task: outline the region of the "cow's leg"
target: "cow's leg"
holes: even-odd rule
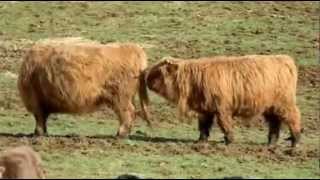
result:
[[[301,136],[301,130],[300,113],[299,109],[295,106],[287,109],[279,112],[283,112],[279,114],[283,119],[284,122],[288,125],[291,135],[291,137],[289,138],[291,141],[291,146],[294,147],[299,143]]]
[[[226,145],[227,145],[233,142],[234,141],[234,137],[232,129],[232,120],[231,113],[223,112],[219,112],[217,115],[217,122],[225,136],[224,137]]]
[[[200,136],[198,140],[198,142],[207,142],[210,135],[210,131],[212,127],[213,123],[213,114],[200,114],[198,120],[198,127],[200,132]]]
[[[276,145],[277,142],[279,138],[281,125],[281,121],[278,116],[273,113],[267,113],[265,115],[264,113],[265,120],[266,118],[268,125],[269,123],[268,143],[270,145]]]
[[[117,133],[117,137],[120,138],[126,138],[130,133],[133,121],[135,117],[135,109],[132,103],[133,102],[129,102],[127,106],[128,107],[120,107],[119,110],[119,115],[120,125]]]
[[[34,117],[36,121],[36,125],[34,133],[37,136],[41,136],[48,135],[47,132],[47,119],[49,115],[49,113],[45,112],[41,112],[43,111],[35,113],[34,112]]]

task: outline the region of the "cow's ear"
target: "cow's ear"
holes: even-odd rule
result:
[[[170,64],[171,62],[175,60],[176,59],[170,56],[166,56],[164,57],[160,60],[166,64]]]
[[[177,63],[170,61],[169,62],[167,66],[167,71],[170,73],[176,72],[179,66],[178,63]]]

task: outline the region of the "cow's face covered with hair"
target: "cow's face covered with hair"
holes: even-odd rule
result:
[[[177,78],[178,74],[179,62],[178,60],[168,59],[164,59],[164,60],[150,68],[147,72],[146,77],[147,86],[153,91],[165,98],[171,101],[176,102],[178,99],[179,95]]]
[[[40,155],[36,152],[30,147],[28,146],[20,146],[18,147],[12,148],[5,151],[1,153],[0,160],[0,180],[1,178],[8,179],[26,179],[24,178],[33,179],[44,179],[46,173],[44,169],[43,168]]]

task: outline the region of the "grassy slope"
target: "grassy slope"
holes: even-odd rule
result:
[[[169,3],[151,2],[147,3],[121,2],[113,3],[109,2],[85,3],[52,3],[42,2],[33,3],[29,3],[0,4],[0,24],[2,37],[6,39],[18,39],[22,38],[36,40],[43,38],[61,36],[81,36],[105,42],[114,41],[132,41],[154,46],[148,53],[153,63],[165,55],[185,57],[195,57],[222,54],[246,54],[255,53],[270,54],[283,53],[291,55],[301,64],[316,64],[316,54],[315,48],[319,30],[318,3],[314,2],[294,3],[265,3],[221,2],[199,3]]]
[[[26,114],[17,95],[15,79],[5,74],[7,70],[15,74],[20,64],[21,55],[19,48],[29,40],[34,41],[42,38],[64,36],[81,36],[104,42],[117,41],[132,41],[144,44],[152,64],[164,56],[195,57],[223,54],[271,54],[284,53],[293,56],[300,65],[319,66],[316,50],[319,46],[316,42],[319,30],[319,3],[314,2],[294,3],[215,2],[205,3],[142,3],[126,2],[66,3],[28,2],[26,3],[0,3],[0,118],[0,149],[21,144],[30,144],[42,154],[49,177],[98,178],[113,177],[128,172],[134,172],[153,178],[177,177],[194,178],[210,178],[237,175],[271,178],[307,177],[312,178],[319,178],[319,143],[315,140],[319,138],[319,111],[316,106],[319,102],[318,89],[299,86],[298,103],[301,108],[303,120],[309,133],[303,135],[303,143],[298,155],[292,156],[286,154],[287,143],[282,140],[288,135],[286,130],[282,135],[280,145],[276,153],[265,148],[266,128],[236,128],[237,143],[229,147],[223,146],[220,130],[214,131],[209,147],[200,149],[192,142],[198,135],[196,124],[190,125],[178,122],[175,115],[175,109],[159,97],[152,95],[153,111],[158,123],[156,130],[149,130],[140,121],[133,132],[132,139],[119,142],[112,139],[117,129],[116,117],[108,112],[81,116],[62,115],[51,117],[49,124],[49,132],[57,137],[38,139],[20,137],[19,133],[28,134],[33,131],[34,123],[32,116]]]

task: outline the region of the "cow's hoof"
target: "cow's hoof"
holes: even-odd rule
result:
[[[33,133],[33,137],[47,137],[48,135],[48,133],[46,132],[35,130],[34,135]]]
[[[299,149],[300,145],[301,144],[293,143],[291,145],[291,149],[295,150]]]
[[[225,145],[229,145],[234,141],[233,138],[224,137],[224,139]]]
[[[288,137],[283,140],[288,141],[292,141],[293,139],[293,137],[291,136]]]
[[[268,149],[275,149],[279,146],[278,145],[273,143],[269,143],[268,145]]]
[[[117,133],[116,135],[116,139],[118,139],[119,140],[128,138],[128,134],[126,133]]]
[[[300,153],[301,155],[301,151],[298,150],[300,149],[296,146],[297,147],[290,147],[287,151],[286,149],[285,153],[291,156],[299,156]]]
[[[208,141],[209,136],[203,133],[200,133],[200,135],[197,141],[195,142],[201,144],[209,142]]]

